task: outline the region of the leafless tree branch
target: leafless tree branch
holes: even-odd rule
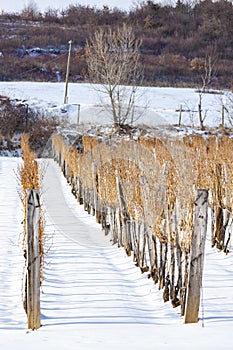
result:
[[[100,29],[96,31],[93,37],[86,44],[86,57],[87,61],[89,78],[92,83],[98,84],[97,88],[100,94],[108,95],[110,108],[112,115],[114,124],[121,125],[133,120],[132,113],[134,112],[135,96],[138,86],[142,80],[142,70],[140,62],[140,52],[141,40],[136,38],[132,27],[124,25],[114,31],[111,27],[108,30]]]

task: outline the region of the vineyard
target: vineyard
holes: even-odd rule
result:
[[[231,246],[232,206],[233,169],[232,154],[233,140],[226,135],[221,136],[205,135],[194,135],[177,138],[146,136],[132,138],[122,135],[105,138],[91,135],[84,135],[70,138],[61,134],[54,134],[52,140],[54,157],[61,167],[79,203],[84,205],[85,210],[95,216],[97,222],[101,224],[105,234],[109,236],[112,243],[124,248],[128,255],[132,254],[136,265],[158,284],[159,289],[163,289],[164,302],[170,300],[174,308],[181,305],[181,314],[184,314],[186,289],[187,289],[190,260],[190,251],[194,226],[194,212],[196,195],[199,189],[204,189],[208,191],[209,218],[208,223],[211,227],[211,245],[228,254]]]

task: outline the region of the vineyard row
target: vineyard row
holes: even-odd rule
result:
[[[168,138],[140,137],[136,140],[123,136],[103,140],[95,136],[85,135],[75,141],[67,141],[67,137],[54,133],[52,140],[54,158],[59,164],[79,203],[84,205],[85,210],[95,216],[97,222],[101,224],[105,234],[109,236],[112,243],[124,248],[128,255],[132,254],[136,265],[159,285],[159,289],[163,290],[163,296],[164,302],[170,300],[174,307],[181,305],[181,315],[184,314],[186,291],[189,277],[190,251],[194,226],[194,210],[196,193],[198,189],[206,189],[208,193],[209,220],[211,231],[211,245],[228,253],[231,249],[231,237],[233,198],[233,140],[226,135],[220,137],[195,135],[174,139]]]

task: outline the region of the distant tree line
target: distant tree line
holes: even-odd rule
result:
[[[136,5],[128,12],[105,6],[101,9],[95,7],[78,5],[70,5],[62,10],[49,8],[42,14],[32,0],[20,13],[11,13],[1,12],[0,17],[0,25],[1,29],[0,38],[0,80],[27,80],[52,81],[65,79],[68,44],[69,39],[73,41],[73,48],[71,62],[70,79],[74,81],[85,80],[87,68],[85,53],[86,40],[90,38],[97,29],[109,27],[115,28],[126,24],[132,27],[136,36],[142,39],[141,52],[141,61],[144,68],[144,83],[153,85],[196,86],[200,81],[200,71],[195,68],[197,59],[205,60],[210,51],[215,56],[211,59],[216,62],[215,67],[215,75],[213,75],[209,86],[231,88],[232,84],[233,58],[233,5],[231,0],[182,1],[178,0],[174,6],[158,4],[153,1],[144,1],[140,5]]]

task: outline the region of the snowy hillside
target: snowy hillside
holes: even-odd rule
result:
[[[90,84],[80,84],[70,83],[68,89],[68,105],[63,106],[65,86],[64,83],[47,83],[25,82],[0,82],[0,95],[4,95],[14,99],[26,100],[31,107],[38,108],[69,119],[71,123],[77,123],[78,113],[78,105],[80,105],[80,123],[105,124],[111,123],[111,117],[101,106],[100,96]],[[179,112],[181,106],[184,111],[182,114],[182,124],[194,126],[199,126],[198,117],[198,93],[193,89],[171,88],[143,87],[138,90],[135,109],[141,116],[137,123],[152,126],[174,124],[178,124]],[[206,113],[205,125],[212,126],[218,126],[221,122],[221,115],[222,103],[228,104],[226,96],[222,94],[205,94],[203,98],[203,113]],[[108,103],[106,97],[104,102]],[[226,119],[229,117],[227,113]]]

